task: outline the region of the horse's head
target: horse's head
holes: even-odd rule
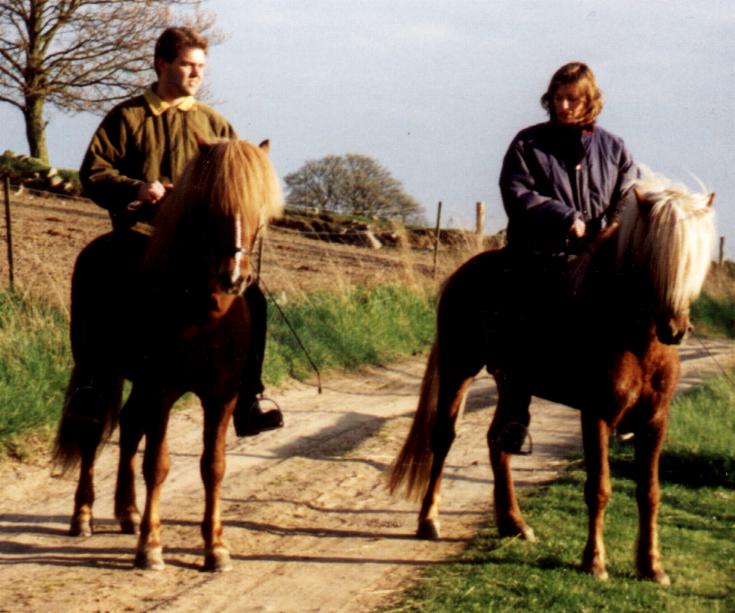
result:
[[[241,293],[254,278],[253,251],[269,220],[282,212],[283,202],[278,178],[267,156],[268,142],[256,147],[245,141],[227,141],[213,144],[200,143],[200,152],[189,164],[171,194],[164,203],[156,218],[156,231],[152,239],[148,260],[164,274],[172,274],[177,278],[186,278],[187,287],[200,288],[218,301],[229,303],[225,296],[235,296]]]
[[[665,178],[643,169],[643,176],[633,184],[637,203],[629,205],[623,213],[618,242],[618,261],[623,275],[631,275],[633,282],[630,286],[635,295],[629,297],[643,302],[644,310],[651,318],[660,341],[667,344],[679,344],[690,329],[689,313],[691,304],[701,291],[710,264],[715,235],[712,204],[714,193],[691,193],[685,187],[673,184]]]

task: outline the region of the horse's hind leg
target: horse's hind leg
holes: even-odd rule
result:
[[[670,585],[670,579],[662,568],[658,544],[657,521],[660,498],[660,493],[658,472],[659,468],[659,458],[666,428],[667,415],[664,411],[654,423],[646,424],[643,429],[636,432],[635,441],[635,455],[637,478],[637,488],[636,492],[639,514],[639,531],[637,549],[637,570],[640,577],[653,580],[663,585]]]
[[[582,429],[585,461],[587,474],[585,486],[585,499],[588,509],[588,538],[583,555],[582,570],[591,574],[600,579],[607,579],[608,575],[606,570],[605,549],[603,538],[604,518],[605,509],[611,494],[611,485],[608,455],[609,443],[609,427],[604,420],[586,411],[582,411]]]
[[[200,465],[201,474],[205,489],[205,509],[201,528],[205,549],[204,570],[221,572],[231,570],[230,554],[222,538],[221,505],[220,501],[221,487],[225,472],[225,447],[227,427],[236,404],[236,398],[227,403],[209,402],[204,403],[205,416],[204,423],[204,447]]]
[[[457,418],[467,389],[475,373],[471,375],[463,374],[453,370],[449,370],[440,368],[441,377],[439,383],[437,406],[437,411],[431,435],[432,463],[428,487],[422,502],[418,522],[417,537],[425,539],[438,539],[440,535],[439,512],[441,478],[446,458],[456,435],[455,427]]]
[[[57,456],[65,454],[76,457],[80,460],[79,478],[74,498],[74,503],[69,532],[70,536],[90,536],[93,532],[94,476],[94,465],[99,445],[111,425],[107,421],[113,419],[119,405],[122,383],[113,376],[104,376],[90,377],[82,374],[83,369],[75,366],[72,372],[66,398],[64,411],[57,441]],[[62,451],[58,449],[63,446],[67,448]]]
[[[102,437],[102,430],[104,426],[100,421],[101,408],[97,405],[102,404],[102,397],[90,386],[77,386],[72,375],[72,380],[74,387],[70,392],[65,409],[65,420],[72,420],[76,422],[80,465],[78,482],[74,497],[74,507],[70,522],[69,535],[74,536],[91,536],[93,532],[93,506],[95,497],[94,486],[94,464],[96,457],[97,449]]]
[[[493,490],[496,525],[500,536],[520,536],[530,541],[535,541],[534,531],[524,522],[516,497],[511,472],[511,452],[521,447],[526,429],[530,422],[529,408],[531,396],[526,387],[521,382],[515,381],[507,373],[500,372],[495,374],[498,391],[498,401],[494,416],[487,434],[487,439],[491,464],[495,481]]]

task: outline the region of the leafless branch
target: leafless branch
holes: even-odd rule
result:
[[[0,103],[4,102],[22,109],[29,124],[31,109],[35,109],[32,130],[42,130],[37,139],[43,140],[44,122],[38,115],[46,102],[68,112],[85,110],[104,111],[109,103],[122,99],[143,86],[151,77],[153,45],[161,30],[169,25],[191,25],[209,36],[211,45],[222,40],[222,35],[213,30],[214,18],[201,10],[202,0],[0,0]]]

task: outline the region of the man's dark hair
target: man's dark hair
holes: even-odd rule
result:
[[[201,49],[206,53],[208,50],[208,40],[189,27],[171,27],[164,30],[158,39],[155,45],[154,56],[154,66],[158,75],[157,59],[160,59],[168,63],[173,62],[183,50],[191,48],[197,48]]]

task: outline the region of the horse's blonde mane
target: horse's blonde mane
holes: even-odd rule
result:
[[[202,145],[198,154],[188,164],[174,188],[161,205],[155,219],[155,229],[147,255],[147,264],[152,267],[158,267],[176,257],[175,246],[186,240],[187,229],[191,227],[194,212],[235,219],[239,218],[246,235],[250,236],[260,228],[264,231],[268,221],[282,214],[284,203],[279,180],[264,148],[239,140]]]
[[[648,271],[659,304],[676,312],[686,310],[699,293],[704,282],[710,264],[715,237],[714,216],[711,201],[712,195],[707,193],[692,193],[683,184],[677,184],[645,167],[641,167],[641,176],[630,185],[641,202],[632,202],[625,208],[620,221],[617,250],[619,266],[626,262],[636,268]]]

